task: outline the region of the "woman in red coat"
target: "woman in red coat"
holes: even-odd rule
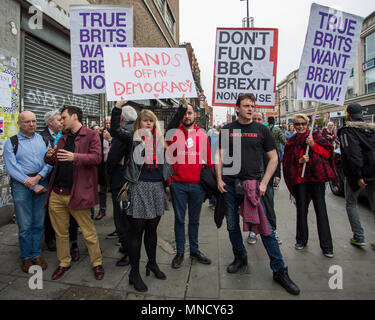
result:
[[[285,147],[283,162],[283,171],[286,184],[290,192],[296,200],[297,214],[297,229],[295,249],[299,250],[303,249],[307,245],[308,239],[308,229],[307,218],[309,203],[312,199],[317,219],[318,231],[321,249],[326,257],[333,257],[333,246],[326,206],[325,199],[325,182],[335,179],[337,175],[333,159],[333,146],[317,130],[313,132],[312,136],[309,136],[308,119],[304,114],[297,114],[294,118],[293,124],[297,134],[296,134],[289,139]],[[306,162],[306,168],[304,176],[302,179],[302,169]],[[306,149],[309,144],[309,152],[306,156]]]

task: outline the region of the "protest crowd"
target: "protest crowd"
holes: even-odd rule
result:
[[[123,257],[115,264],[120,267],[130,265],[129,283],[138,291],[145,292],[148,288],[142,279],[139,264],[143,237],[147,256],[146,275],[153,273],[157,279],[166,280],[166,276],[157,263],[157,227],[168,205],[166,189],[170,190],[175,218],[174,229],[177,253],[171,262],[171,268],[179,269],[185,257],[185,213],[189,215],[188,236],[190,258],[207,265],[211,263],[210,257],[199,250],[199,221],[202,204],[208,198],[214,213],[214,221],[219,228],[225,218],[234,259],[227,267],[227,273],[236,273],[247,266],[247,252],[243,242],[240,223],[242,217],[243,231],[249,232],[247,243],[255,244],[259,233],[269,258],[274,280],[291,294],[298,295],[301,289],[290,278],[280,250],[281,239],[277,233],[274,194],[282,176],[296,205],[297,220],[295,250],[303,250],[308,242],[307,212],[311,199],[316,213],[320,246],[325,257],[332,258],[334,253],[325,199],[326,182],[336,183],[337,174],[333,153],[335,148],[340,148],[345,176],[345,190],[346,208],[353,235],[349,242],[356,246],[366,246],[365,238],[357,207],[357,201],[360,190],[366,188],[372,212],[375,216],[375,125],[363,122],[361,105],[354,103],[347,107],[347,124],[337,131],[330,122],[322,131],[316,128],[310,133],[308,116],[297,114],[287,130],[277,127],[273,116],[264,121],[263,114],[255,110],[255,96],[250,93],[239,96],[236,103],[237,120],[222,127],[214,128],[207,133],[195,124],[195,111],[184,96],[165,133],[161,131],[158,119],[151,110],[143,110],[139,114],[124,100],[118,101],[104,129],[95,124],[92,129],[82,124],[82,112],[78,107],[68,106],[45,114],[46,127],[42,134],[36,133],[36,116],[30,111],[21,112],[18,122],[19,133],[6,141],[4,155],[7,170],[12,179],[12,193],[19,234],[21,268],[26,273],[32,265],[38,265],[44,270],[49,266],[42,256],[42,241],[43,237],[49,251],[56,251],[59,264],[51,278],[57,280],[80,258],[77,237],[79,227],[86,242],[95,278],[100,281],[105,275],[99,241],[94,223],[105,216],[107,187],[112,194],[115,231],[108,237],[118,237]],[[99,203],[99,213],[94,217],[94,207]]]
[[[346,88],[343,84],[349,77],[360,29],[355,18],[346,18],[344,27],[333,22],[333,16],[314,4],[311,12],[319,18],[316,33],[308,32],[306,42],[314,43],[303,54],[313,54],[302,59],[296,100],[323,101],[346,107],[346,118],[341,128],[329,121],[324,128],[316,126],[315,119],[302,113],[293,113],[293,118],[286,122],[258,111],[262,106],[273,108],[276,104],[276,70],[278,29],[272,28],[257,31],[244,29],[218,28],[213,97],[213,106],[224,104],[235,108],[236,119],[205,130],[198,125],[196,108],[190,99],[198,97],[185,48],[143,48],[98,46],[104,56],[100,63],[102,87],[106,102],[113,102],[113,107],[99,117],[101,123],[85,124],[83,109],[70,102],[44,113],[45,129],[37,128],[37,115],[25,107],[18,117],[19,132],[5,140],[3,156],[6,170],[11,179],[11,190],[18,232],[20,269],[27,274],[33,265],[46,270],[49,264],[43,256],[43,241],[47,250],[56,252],[57,267],[50,278],[56,282],[67,273],[73,264],[81,259],[78,239],[81,233],[87,247],[94,278],[99,281],[111,275],[105,269],[99,236],[94,223],[107,216],[109,207],[113,207],[113,230],[106,238],[115,238],[122,256],[114,264],[119,268],[130,266],[129,283],[138,292],[148,292],[144,275],[168,282],[168,274],[158,263],[158,227],[168,209],[173,208],[175,250],[169,268],[180,269],[186,257],[204,265],[210,265],[214,259],[213,254],[202,249],[199,237],[202,204],[208,200],[213,223],[219,228],[226,226],[228,243],[234,256],[224,263],[227,274],[238,274],[249,267],[247,245],[254,245],[260,238],[267,254],[274,282],[291,295],[299,295],[303,289],[295,280],[281,249],[286,240],[278,227],[278,206],[274,193],[284,181],[288,192],[282,195],[295,204],[296,227],[294,247],[298,256],[309,244],[308,210],[311,201],[316,215],[318,239],[321,252],[319,259],[330,259],[336,256],[325,194],[328,185],[339,185],[339,169],[343,171],[346,214],[341,218],[350,225],[352,233],[346,241],[357,248],[366,246],[366,237],[358,209],[358,197],[366,189],[371,211],[375,215],[375,124],[364,121],[363,106],[356,102],[344,103]],[[149,101],[157,99],[177,99],[173,114],[164,127],[163,120],[146,105],[136,110],[132,101]],[[88,42],[87,46],[102,34],[93,29],[81,34],[72,27],[72,43]],[[344,50],[346,54],[332,58],[324,52],[332,44],[332,50]],[[73,76],[73,86],[84,88],[85,76]],[[338,43],[329,36],[333,25],[342,35]],[[72,12],[73,22],[83,18],[77,6]],[[124,23],[125,13],[117,13],[117,29]],[[142,251],[148,256],[145,269],[140,268]],[[72,65],[72,73],[80,72],[89,66],[83,64],[76,71],[77,63]],[[122,40],[123,35],[119,29],[113,37],[117,41]],[[89,13],[84,13],[84,27],[89,24]],[[111,195],[112,206],[107,205],[108,191]],[[340,168],[336,159],[340,152]],[[375,243],[368,243],[370,247],[375,250]]]

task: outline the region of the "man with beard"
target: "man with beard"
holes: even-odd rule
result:
[[[211,260],[199,251],[198,238],[199,221],[201,208],[205,197],[205,192],[200,183],[200,174],[204,164],[212,168],[211,151],[207,136],[195,123],[195,112],[193,106],[189,105],[186,99],[183,96],[182,103],[178,109],[176,114],[169,124],[167,130],[166,140],[170,142],[170,150],[173,150],[173,154],[168,155],[177,161],[172,166],[174,171],[174,175],[170,187],[173,207],[175,214],[175,225],[174,227],[177,253],[172,262],[172,268],[180,268],[184,258],[185,244],[185,218],[186,208],[188,208],[189,222],[188,227],[190,258],[204,264],[210,264]]]

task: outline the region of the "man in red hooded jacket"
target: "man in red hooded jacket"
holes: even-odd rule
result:
[[[175,116],[168,125],[166,139],[169,144],[169,155],[175,163],[173,165],[174,174],[170,187],[173,207],[175,214],[175,236],[177,253],[172,262],[172,268],[179,268],[183,262],[185,247],[185,215],[187,207],[189,218],[188,230],[190,253],[190,257],[204,264],[210,264],[212,261],[199,251],[198,238],[199,221],[201,208],[205,197],[205,192],[200,183],[200,175],[203,165],[207,165],[212,168],[210,145],[206,133],[199,128],[195,123],[195,115],[194,108],[183,98]]]

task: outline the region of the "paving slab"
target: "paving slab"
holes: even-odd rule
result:
[[[140,266],[140,274],[148,289],[147,295],[154,295],[158,296],[162,298],[166,297],[170,297],[179,299],[183,299],[185,297],[186,285],[188,278],[190,270],[190,266],[182,266],[178,269],[172,269],[169,265],[165,265],[159,264],[160,269],[166,274],[167,278],[166,280],[162,280],[158,279],[151,273],[149,277],[145,277],[145,263],[141,261]],[[133,286],[129,284],[128,276],[125,276],[121,281],[117,289],[122,290],[129,292],[136,293],[136,292]]]
[[[29,279],[25,278],[19,278],[13,282],[0,292],[0,299],[9,300],[54,300],[59,298],[68,287],[67,285],[61,283],[57,283],[49,281],[43,281],[43,289],[36,289],[32,290],[29,286]]]
[[[91,287],[96,287],[108,289],[116,289],[121,280],[125,277],[129,270],[129,266],[123,267],[119,267],[115,266],[116,259],[104,258],[103,261],[103,265],[105,272],[105,277],[101,280],[96,280],[94,276],[93,269],[89,257],[86,257],[73,269],[68,270],[68,271],[61,280],[56,280],[62,283],[73,285],[77,285]]]
[[[191,268],[190,276],[188,284],[188,288],[186,296],[187,298],[206,299],[210,298],[213,299],[217,299],[219,296],[219,275],[218,266],[212,265],[203,265],[196,262]]]

